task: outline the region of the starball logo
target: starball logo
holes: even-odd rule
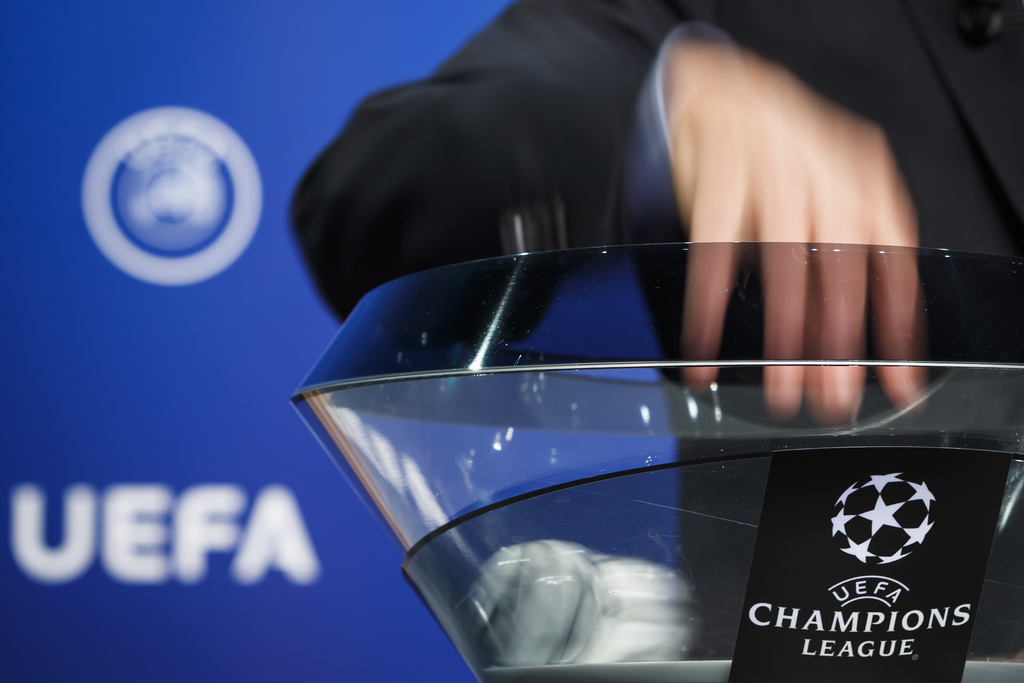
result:
[[[922,543],[933,526],[930,516],[934,496],[924,482],[917,483],[903,479],[900,472],[883,475],[873,475],[865,482],[849,486],[836,500],[837,514],[831,519],[833,537],[843,542],[841,550],[866,564],[888,564],[907,557],[914,547]]]
[[[961,681],[1009,461],[929,448],[843,448],[775,453],[772,457],[730,679],[731,683],[822,680],[843,681]]]

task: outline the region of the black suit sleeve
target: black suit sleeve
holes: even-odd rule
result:
[[[295,195],[291,214],[305,255],[321,291],[337,314],[344,316],[367,290],[394,277],[430,267],[501,254],[498,221],[508,208],[535,202],[555,202],[563,208],[569,247],[617,243],[622,150],[640,85],[664,35],[687,14],[666,0],[522,0],[462,48],[428,80],[381,92],[361,104],[342,133],[308,170]]]

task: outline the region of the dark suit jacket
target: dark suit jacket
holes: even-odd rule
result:
[[[292,218],[321,292],[339,315],[345,315],[363,293],[386,280],[424,268],[501,254],[498,226],[504,211],[523,205],[556,206],[571,247],[623,242],[622,180],[623,150],[640,85],[665,34],[680,22],[694,19],[714,23],[741,45],[785,66],[820,94],[883,126],[917,207],[923,245],[1013,255],[1024,241],[1024,136],[1019,131],[1024,111],[1024,32],[1008,33],[985,45],[971,46],[956,30],[956,0],[522,0],[461,49],[428,80],[381,92],[362,103],[344,130],[309,170],[295,196]]]

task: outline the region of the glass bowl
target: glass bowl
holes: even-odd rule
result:
[[[401,278],[366,295],[292,399],[299,413],[406,552],[403,570],[473,671],[482,681],[1024,681],[1024,512],[1018,502],[1024,481],[1024,263],[1015,259],[943,251],[818,244],[672,244],[542,252],[449,266]]]

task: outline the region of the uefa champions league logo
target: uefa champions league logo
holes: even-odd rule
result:
[[[771,459],[729,676],[730,683],[762,683],[766,681],[943,681],[978,680],[979,674],[965,670],[979,616],[979,606],[1011,462],[1009,455],[946,448],[855,446],[773,452]],[[827,459],[830,467],[823,473],[821,463]]]
[[[841,544],[841,550],[866,564],[888,564],[907,557],[917,545],[921,544],[934,524],[930,519],[931,505],[936,499],[924,482],[917,483],[903,478],[901,473],[871,476],[867,482],[850,486],[836,501],[837,513],[832,519],[832,534]]]
[[[262,188],[257,166],[245,143],[225,124],[206,113],[183,107],[166,107],[142,111],[117,124],[98,144],[87,164],[82,187],[83,212],[88,230],[101,252],[121,270],[141,280],[162,285],[186,285],[204,280],[228,268],[244,252],[255,232],[262,208]]]

